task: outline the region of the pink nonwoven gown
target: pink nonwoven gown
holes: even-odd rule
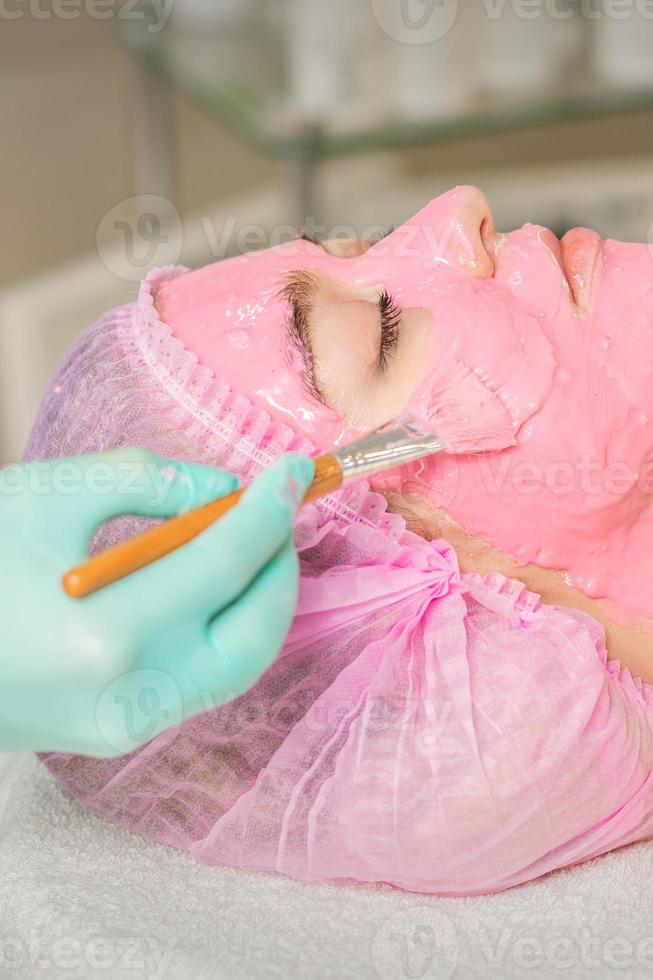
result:
[[[300,512],[295,529],[302,573],[298,612],[283,652],[253,690],[230,704],[197,717],[126,756],[106,761],[59,754],[43,755],[45,764],[71,793],[98,814],[152,840],[187,850],[203,862],[279,872],[301,880],[383,882],[418,892],[459,895],[497,891],[653,835],[653,690],[607,659],[602,627],[582,613],[543,604],[520,584],[499,576],[460,576],[453,551],[444,541],[428,542],[407,531],[400,517],[387,513],[384,499],[359,484]],[[133,442],[165,454],[222,465],[247,480],[284,450],[313,451],[311,443],[268,415],[203,367],[156,316],[152,297],[158,283],[180,270],[159,270],[143,283],[138,301],[105,315],[80,338],[48,388],[30,443],[29,459],[96,451]],[[98,544],[107,545],[134,529],[137,519],[125,518],[104,527]]]

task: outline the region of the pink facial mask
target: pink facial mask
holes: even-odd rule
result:
[[[418,492],[468,530],[520,561],[566,570],[572,582],[589,595],[610,600],[622,620],[648,619],[649,552],[653,529],[648,503],[653,474],[649,461],[653,444],[653,300],[651,255],[646,247],[608,242],[601,244],[592,233],[575,232],[564,240],[564,254],[553,234],[533,225],[493,240],[487,252],[480,239],[477,191],[459,188],[437,199],[362,256],[350,260],[329,256],[317,245],[301,241],[213,265],[166,284],[159,294],[158,309],[177,337],[220,377],[327,450],[352,432],[347,419],[309,394],[304,384],[302,359],[284,340],[288,305],[280,294],[289,271],[308,269],[356,287],[384,286],[403,310],[426,309],[433,323],[424,344],[424,373],[405,409],[421,415],[429,399],[429,377],[446,362],[465,364],[501,401],[512,418],[518,445],[493,455],[433,458],[378,482]],[[581,316],[571,298],[570,282],[577,297],[590,298],[589,312]]]

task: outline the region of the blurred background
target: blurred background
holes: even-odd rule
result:
[[[489,197],[499,230],[535,221],[560,233],[578,224],[593,226],[604,236],[644,242],[653,237],[653,2],[643,0],[251,0],[0,0],[0,114],[3,136],[0,157],[3,233],[0,243],[0,462],[19,458],[48,376],[78,332],[102,312],[133,297],[142,276],[154,265],[180,262],[195,266],[296,236],[303,229],[318,237],[372,236],[406,218],[432,197],[456,183],[477,183]]]

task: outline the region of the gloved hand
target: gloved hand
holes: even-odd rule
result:
[[[302,456],[289,454],[259,477],[236,508],[186,546],[141,571],[80,601],[67,597],[61,585],[62,572],[84,560],[92,531],[105,520],[124,513],[166,517],[208,502],[237,488],[236,478],[212,468],[167,461],[139,448],[125,448],[98,455],[19,465],[0,470],[0,557],[2,564],[0,599],[0,749],[58,750],[98,756],[120,755],[197,713],[223,703],[246,691],[274,661],[290,626],[297,600],[298,564],[291,533],[292,517],[314,472],[313,462]]]

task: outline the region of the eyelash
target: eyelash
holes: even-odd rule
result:
[[[378,362],[378,369],[381,374],[385,371],[389,359],[394,353],[398,343],[402,312],[391,295],[385,289],[379,299],[379,306],[381,317],[381,331],[380,348]]]

